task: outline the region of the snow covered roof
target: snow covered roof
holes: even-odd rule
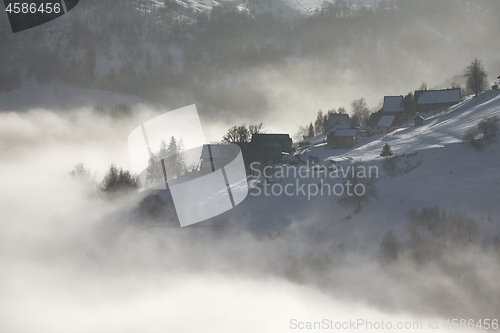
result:
[[[403,96],[385,96],[384,98],[384,102],[383,111],[386,112],[404,112]]]
[[[335,137],[353,137],[357,135],[357,129],[342,129],[335,131]]]
[[[336,124],[328,130],[328,133],[331,133],[335,132],[339,130],[350,129],[352,128],[352,126],[348,124]]]
[[[459,88],[455,89],[437,90],[429,90],[417,91],[416,94],[418,96],[417,100],[417,104],[427,104],[450,103],[458,103],[461,98],[461,93]]]
[[[382,127],[389,127],[393,124],[395,117],[396,116],[382,116],[379,121],[377,125],[377,126]]]
[[[367,127],[376,127],[378,124],[382,115],[381,111],[376,113],[373,113],[370,117],[367,123]]]
[[[325,134],[328,135],[332,133],[334,133],[340,130],[351,129],[351,125],[347,124],[335,124],[334,126],[329,129],[328,130]]]

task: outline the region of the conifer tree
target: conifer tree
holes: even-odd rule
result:
[[[393,155],[393,153],[389,145],[386,143],[382,150],[380,155],[381,157],[385,157],[387,158]]]

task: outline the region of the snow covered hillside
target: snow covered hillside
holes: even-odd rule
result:
[[[246,200],[235,209],[204,223],[200,227],[216,224],[222,226],[236,221],[257,235],[284,234],[288,230],[304,228],[304,232],[311,233],[318,242],[329,242],[333,239],[336,244],[349,244],[355,249],[361,244],[377,244],[383,234],[390,228],[402,233],[408,210],[412,208],[420,209],[437,205],[451,211],[458,209],[475,218],[481,226],[481,231],[497,234],[500,227],[500,209],[497,204],[500,200],[498,172],[500,165],[500,145],[496,138],[480,152],[462,142],[463,134],[468,127],[475,126],[482,118],[500,114],[500,91],[487,91],[477,97],[468,99],[445,112],[435,115],[427,115],[427,124],[419,128],[410,124],[389,134],[370,137],[362,137],[352,149],[328,149],[322,144],[306,149],[300,157],[306,162],[311,157],[317,158],[320,166],[330,167],[332,160],[338,161],[340,167],[346,169],[356,161],[367,167],[376,166],[379,172],[375,186],[379,198],[370,197],[357,215],[339,204],[339,196],[314,194],[308,198],[308,194],[299,191],[290,196],[270,193],[272,184],[294,185],[298,179],[307,192],[308,185],[320,186],[322,181],[332,185],[345,183],[344,176],[329,180],[310,171],[307,177],[295,176],[292,171],[286,178],[273,178],[268,186],[267,195],[264,191],[264,176],[250,181],[253,188]],[[25,85],[22,89],[0,95],[3,111],[26,111],[35,108],[58,111],[63,111],[68,108],[90,109],[98,105],[110,110],[116,103],[126,103],[138,110],[150,109],[154,112],[164,112],[168,109],[133,96],[102,91],[49,86]],[[116,139],[117,151],[112,160],[104,159],[100,164],[93,160],[91,152],[84,153],[88,160],[83,160],[102,175],[108,165],[113,162],[129,169],[126,142]],[[378,156],[386,143],[390,144],[396,163],[396,172],[390,173],[384,167],[384,158]],[[74,156],[73,164],[82,161],[80,156]],[[258,196],[257,187],[262,191]],[[288,166],[290,170],[298,167]],[[99,156],[105,156],[104,150]]]
[[[262,192],[259,196],[249,196],[242,206],[237,208],[232,214],[240,214],[247,209],[251,211],[247,215],[252,230],[283,232],[288,228],[305,228],[312,234],[317,234],[317,241],[334,239],[339,244],[349,244],[355,248],[361,243],[373,243],[380,239],[387,230],[392,229],[402,234],[408,211],[413,208],[418,209],[439,206],[450,211],[458,210],[465,212],[479,223],[481,232],[496,235],[500,229],[500,199],[498,171],[500,167],[500,145],[497,138],[486,146],[481,152],[462,142],[463,134],[467,128],[475,126],[482,118],[500,114],[500,91],[487,91],[479,96],[467,100],[443,113],[431,117],[425,126],[416,127],[412,124],[388,134],[362,138],[353,149],[326,149],[324,145],[318,145],[308,149],[302,154],[302,160],[308,160],[310,156],[319,158],[319,165],[330,166],[330,159],[338,161],[344,170],[357,161],[361,161],[361,165],[378,167],[379,175],[375,185],[378,197],[370,197],[357,215],[338,204],[338,197],[319,194],[308,199],[306,195],[282,196],[266,195]],[[387,142],[393,149],[396,164],[395,172],[390,173],[384,166],[384,158],[380,157],[381,149]],[[321,184],[321,177],[310,175],[308,179],[299,179],[308,184]],[[293,184],[296,180],[293,176],[287,179],[272,179],[268,193],[273,182]],[[323,181],[333,183],[344,183],[344,178],[336,179]]]
[[[351,150],[335,150],[317,146],[304,151],[303,160],[317,156],[320,165],[329,166],[332,158],[345,168],[360,158],[365,166],[379,166],[380,173],[375,185],[378,195],[363,203],[361,211],[354,213],[340,205],[336,196],[278,195],[250,195],[232,211],[185,229],[160,218],[152,219],[140,215],[140,194],[113,203],[101,200],[94,189],[85,187],[71,179],[67,172],[80,161],[97,173],[97,182],[111,162],[128,169],[126,139],[138,119],[116,119],[104,116],[92,117],[92,105],[97,104],[108,108],[119,102],[152,110],[153,106],[136,97],[96,90],[61,87],[57,90],[24,86],[21,91],[0,94],[0,102],[6,112],[0,112],[0,182],[3,186],[0,225],[0,262],[5,268],[0,286],[7,320],[0,322],[1,332],[87,332],[99,327],[104,332],[126,331],[132,325],[142,331],[197,332],[201,326],[191,327],[193,314],[204,327],[217,327],[217,332],[295,332],[287,325],[293,315],[303,321],[332,316],[337,320],[367,318],[372,321],[432,321],[455,317],[492,318],[498,314],[498,255],[483,252],[482,236],[495,237],[500,230],[499,191],[500,144],[496,138],[479,151],[461,142],[462,131],[483,118],[500,113],[500,91],[488,91],[430,119],[424,127],[409,126],[393,133],[364,139]],[[382,236],[392,228],[403,242],[408,210],[437,206],[452,212],[457,208],[476,220],[480,228],[477,236],[466,240],[465,249],[448,248],[440,252],[430,252],[423,264],[409,260],[411,253],[403,252],[394,266],[380,266],[379,253]],[[384,159],[378,156],[384,143],[389,143],[395,154],[396,167],[392,175],[383,167]],[[269,185],[293,186],[297,176],[271,180]],[[301,179],[306,190],[325,179],[310,176]],[[133,312],[137,322],[121,322]],[[72,320],[61,324],[61,313]],[[332,179],[330,183],[343,183],[343,179]],[[259,311],[248,311],[249,304]],[[109,311],[117,315],[101,316]]]

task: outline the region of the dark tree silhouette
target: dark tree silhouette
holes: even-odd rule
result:
[[[324,124],[324,118],[323,114],[321,110],[319,110],[314,125],[315,134],[318,135],[319,135],[323,134]]]
[[[253,134],[262,133],[263,131],[263,123],[253,124],[248,125],[248,127],[244,124],[238,126],[234,126],[230,128],[226,134],[222,137],[222,142],[228,143],[235,142],[249,142],[251,139]]]
[[[314,127],[312,123],[310,123],[308,131],[308,137],[311,138],[315,136]]]
[[[129,195],[136,192],[139,186],[139,185],[135,178],[131,175],[129,171],[123,170],[122,168],[118,168],[113,164],[111,164],[109,169],[102,181],[99,187],[101,191],[104,195],[106,199],[115,199],[119,197]]]
[[[381,157],[385,157],[387,158],[393,155],[393,153],[390,146],[386,143],[382,150],[380,154]]]
[[[469,66],[466,67],[463,77],[466,79],[466,86],[469,91],[474,93],[476,96],[480,93],[484,91],[488,85],[487,78],[487,74],[480,60],[476,58],[476,59],[471,62]]]
[[[139,207],[141,215],[148,218],[155,219],[160,216],[163,211],[167,205],[162,199],[160,195],[154,194],[155,195],[150,195],[146,197],[139,203]]]

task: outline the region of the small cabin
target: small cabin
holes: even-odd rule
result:
[[[328,135],[327,142],[327,146],[335,146],[339,148],[348,148],[353,146],[357,143],[358,139],[358,129],[340,129]]]
[[[377,134],[388,133],[400,127],[401,125],[400,117],[395,115],[387,115],[380,111],[372,114],[367,124],[367,131],[368,135],[372,136]]]
[[[382,113],[389,115],[400,115],[404,113],[405,111],[404,104],[404,100],[403,96],[385,96],[384,98],[384,102],[383,107],[381,110]]]
[[[343,114],[333,113],[335,114],[330,114],[327,121],[328,127],[329,128],[330,128],[336,125],[346,125],[350,123],[350,116],[347,114]]]
[[[461,100],[461,92],[460,88],[453,88],[455,89],[433,90],[427,90],[415,91],[414,99],[416,106],[416,112],[421,113],[432,112],[430,111],[438,112],[443,111],[454,105],[459,103]]]

